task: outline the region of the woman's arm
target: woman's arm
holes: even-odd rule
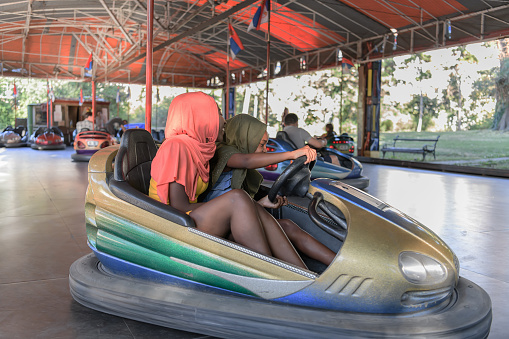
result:
[[[316,151],[307,146],[306,146],[291,152],[267,153],[257,153],[245,154],[239,153],[233,154],[227,162],[227,166],[231,168],[236,168],[255,169],[288,160],[294,160],[302,156],[307,156],[306,164],[316,159]]]
[[[186,193],[184,186],[176,182],[169,183],[169,197],[170,205],[175,208],[185,213],[198,207],[204,203],[190,203],[189,198]]]

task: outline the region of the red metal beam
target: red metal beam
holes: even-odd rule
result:
[[[92,110],[93,126],[94,131],[95,129],[95,122],[96,104],[96,87],[95,80],[92,80]]]
[[[147,0],[147,29],[146,66],[146,101],[145,124],[145,128],[150,134],[151,130],[152,101],[152,93],[153,71],[153,30],[154,4],[154,0]]]

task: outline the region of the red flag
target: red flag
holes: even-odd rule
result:
[[[13,82],[14,87],[13,88],[13,96],[16,97],[17,97],[17,90],[15,82]]]
[[[89,70],[90,71],[92,69],[93,65],[93,55],[91,52],[90,54],[85,67],[85,70]]]
[[[230,41],[229,39],[230,47],[230,51],[232,59],[235,60],[236,55],[242,50],[244,49],[244,47],[238,35],[231,24],[229,22],[228,27],[229,27]]]
[[[268,13],[270,9],[270,0],[263,0],[261,4],[255,13],[255,14],[247,30],[248,32],[252,29],[254,28],[259,31],[261,24],[269,22],[268,21]]]
[[[348,59],[343,57],[342,60],[342,71],[345,72],[345,69],[348,74],[350,72],[351,68],[355,66],[353,62],[352,61]]]

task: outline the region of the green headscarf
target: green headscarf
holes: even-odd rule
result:
[[[227,120],[225,130],[225,140],[217,145],[216,154],[214,159],[216,164],[212,170],[211,181],[211,187],[215,184],[226,166],[228,161],[232,155],[237,153],[250,154],[255,152],[262,139],[267,127],[266,125],[255,118],[247,114],[241,114]],[[243,189],[252,197],[256,194],[263,179],[262,175],[256,169],[233,169],[232,170],[232,189]]]

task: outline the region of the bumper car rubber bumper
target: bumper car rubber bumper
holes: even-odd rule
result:
[[[422,313],[398,315],[355,313],[321,310],[268,301],[220,290],[213,291],[206,286],[200,284],[190,289],[192,284],[184,280],[179,283],[168,281],[158,283],[148,280],[120,275],[106,270],[93,253],[74,261],[70,269],[69,280],[71,293],[75,300],[87,307],[103,312],[144,322],[214,336],[230,338],[286,338],[290,337],[335,338],[350,338],[354,337],[385,338],[484,338],[488,336],[492,319],[491,300],[485,291],[467,279],[461,278],[448,306],[436,313]],[[114,260],[118,264],[133,265],[107,255],[103,260]]]
[[[22,147],[26,147],[27,145],[27,143],[25,142],[21,142],[17,143],[1,143],[0,146],[7,148],[13,148]]]
[[[33,143],[31,146],[32,149],[39,150],[62,150],[66,149],[66,145],[65,144],[53,145],[40,145]]]
[[[71,156],[72,160],[78,162],[88,162],[91,158],[93,154],[83,154],[73,153]]]

